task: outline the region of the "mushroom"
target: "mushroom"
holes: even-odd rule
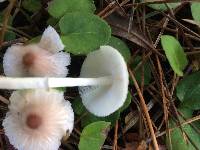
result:
[[[23,45],[17,44],[19,45],[13,45],[9,48],[7,50],[4,56],[3,61],[3,66],[5,75],[11,77],[27,77],[31,76],[36,77],[34,76],[41,77],[39,76],[54,77],[64,77],[68,74],[68,70],[66,66],[70,65],[70,56],[69,54],[64,52],[59,52],[64,49],[64,46],[58,34],[55,30],[55,29],[50,26],[44,31],[44,32],[39,43],[35,44]]]
[[[87,77],[92,78],[96,78],[101,77],[101,76],[105,78],[104,83],[101,81],[97,82],[97,86],[93,86],[79,87],[79,92],[81,96],[84,105],[89,111],[97,116],[105,116],[109,115],[115,111],[123,105],[126,99],[128,90],[128,73],[126,64],[123,57],[122,56],[118,51],[113,48],[109,46],[101,46],[100,50],[92,52],[88,55],[83,64],[81,70],[80,77],[85,78]],[[105,86],[99,86],[103,84]]]
[[[20,89],[39,88],[68,87],[79,86],[79,92],[81,96],[82,101],[85,106],[89,111],[97,116],[105,116],[109,115],[115,111],[123,105],[127,96],[128,90],[128,72],[126,64],[122,55],[115,49],[109,46],[101,46],[99,50],[91,52],[87,57],[84,62],[81,69],[80,78],[0,78],[0,88],[11,89]]]
[[[9,113],[8,111],[5,118],[3,121],[3,125],[5,133],[9,139],[10,143],[19,150],[36,150],[34,149],[41,150],[57,150],[60,145],[62,137],[66,135],[71,133],[73,129],[74,119],[74,114],[69,101],[65,101],[62,93],[55,90],[48,90],[50,91],[42,90],[29,90],[25,91],[17,91],[13,92],[10,98]]]

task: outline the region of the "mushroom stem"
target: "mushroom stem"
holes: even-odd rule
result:
[[[90,78],[56,78],[52,77],[48,78],[32,77],[21,78],[3,77],[0,78],[0,89],[29,89],[46,88],[50,88],[65,87],[84,86],[106,85],[111,85],[113,80],[112,77],[113,76],[102,76],[104,77]]]

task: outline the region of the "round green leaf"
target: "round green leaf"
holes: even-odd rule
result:
[[[191,144],[190,139],[197,147],[200,147],[200,136],[193,127],[189,124],[186,125],[182,125],[182,128],[185,133],[189,136],[190,140],[186,137],[184,138],[180,128],[177,128],[172,131],[171,132],[171,139],[172,149],[175,150],[196,150],[194,146]],[[185,118],[187,119],[192,117],[192,113],[193,113],[190,109],[182,108],[177,109],[182,113]],[[170,120],[170,128],[172,128],[176,126],[176,124],[171,118]],[[180,123],[184,121],[183,117],[179,116]],[[167,141],[168,142],[168,146],[169,146],[169,142]],[[194,123],[192,124],[196,126]]]
[[[59,19],[51,17],[47,20],[47,24],[52,26],[56,26],[59,21]]]
[[[25,0],[22,2],[22,6],[27,10],[31,12],[35,12],[41,9],[42,5],[41,4],[41,0]]]
[[[119,119],[120,113],[121,112],[117,111],[114,113],[106,117],[98,117],[94,115],[87,111],[87,110],[84,105],[83,105],[80,97],[76,98],[72,103],[72,107],[74,111],[74,113],[80,116],[83,115],[81,119],[81,127],[84,127],[94,122],[101,121],[111,122],[112,125],[114,125],[115,121]]]
[[[97,122],[93,122],[95,123],[90,124],[84,128],[81,134],[79,145],[78,144],[79,150],[100,150],[107,136],[107,134],[109,130],[110,123],[109,122],[99,121]]]
[[[184,75],[183,74],[183,71],[186,66],[187,66],[188,62],[186,55],[184,52],[184,51],[182,47],[178,41],[172,36],[168,35],[163,35],[161,38],[161,43],[166,55],[169,62],[171,66],[175,73],[179,75],[180,76]]]
[[[168,9],[166,5],[164,4],[149,4],[148,6],[156,10],[159,10],[164,11]],[[182,3],[167,3],[167,5],[170,6],[168,7],[172,9],[177,7]]]
[[[108,44],[109,45],[113,47],[119,51],[121,53],[124,58],[126,62],[128,62],[131,56],[130,50],[129,49],[127,45],[121,40],[113,36],[112,35]]]
[[[177,96],[178,97],[181,102],[182,100],[182,105],[188,107],[193,110],[200,109],[200,71],[197,72],[192,74],[186,77],[181,81],[179,83],[176,88]]]
[[[101,46],[107,44],[110,38],[111,34],[111,30],[107,23],[99,17],[92,14],[76,13],[68,13],[63,17],[62,17],[59,23],[60,28],[63,36],[61,37],[63,42],[65,45],[65,50],[74,54],[86,54],[90,52],[91,51],[95,50]]]
[[[93,13],[95,10],[95,6],[93,0],[71,0],[73,1],[69,0],[52,0],[54,1],[50,2],[48,9],[48,11],[52,17],[58,18],[62,17],[65,13],[78,12],[84,12]]]
[[[191,7],[191,9],[192,15],[195,21],[200,22],[200,2],[192,2]]]
[[[92,122],[103,121],[110,122],[112,126],[114,126],[116,122],[116,120],[118,120],[120,116],[120,111],[117,111],[108,116],[104,117],[98,117],[94,115],[89,112],[86,113],[88,114],[84,116],[81,120],[81,126],[84,127],[88,125],[89,124],[94,123]]]

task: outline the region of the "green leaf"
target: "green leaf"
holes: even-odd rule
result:
[[[166,55],[169,62],[171,66],[175,73],[179,75],[179,76],[183,76],[183,71],[187,65],[188,63],[188,61],[183,49],[179,42],[172,36],[168,35],[163,35],[161,38],[161,43]]]
[[[38,43],[40,41],[41,37],[42,36],[37,36],[35,37],[34,37],[25,43],[26,45],[29,44]]]
[[[120,113],[123,111],[130,105],[131,101],[131,96],[130,92],[129,92],[126,100],[124,104],[121,108],[110,115],[105,117],[98,117],[94,115],[89,112],[86,113],[88,114],[84,116],[81,121],[81,126],[84,127],[89,124],[97,121],[102,121],[111,122],[111,125],[114,126],[116,122],[120,117]],[[80,110],[78,112],[79,114],[83,114],[83,110],[84,111],[82,108],[83,105],[84,108],[83,104],[82,107],[81,105],[77,105],[75,110],[76,113],[77,111],[77,109]],[[78,106],[80,108],[78,109],[77,106]],[[86,109],[84,107],[85,111]],[[80,111],[81,109],[81,113]]]
[[[171,132],[171,139],[172,149],[175,150],[195,150],[195,147],[191,144],[190,139],[197,147],[200,147],[200,136],[196,130],[189,124],[185,125],[182,125],[182,128],[185,133],[189,136],[190,140],[186,138],[184,139],[183,135],[180,128],[177,128],[172,131]],[[188,119],[192,117],[192,113],[193,113],[190,109],[180,108],[177,110],[180,111],[185,118],[186,119]],[[172,128],[176,126],[176,124],[171,118],[170,120],[170,128]],[[183,117],[179,116],[180,123],[184,121]],[[167,140],[168,145],[169,147],[169,143]],[[193,122],[192,124],[196,126]]]
[[[194,110],[199,109],[200,109],[200,71],[197,72],[192,74],[186,77],[181,81],[179,83],[176,88],[177,96],[178,97],[181,102],[182,100],[182,105]]]
[[[57,90],[61,92],[65,92],[66,91],[66,87],[57,87],[59,88],[54,88]]]
[[[127,45],[121,40],[113,36],[112,35],[108,44],[109,45],[113,47],[119,51],[121,53],[124,58],[126,62],[128,62],[131,56],[130,50],[129,49]]]
[[[23,8],[24,8],[29,11],[31,12],[35,12],[41,9],[42,5],[41,4],[41,0],[24,0],[22,3]]]
[[[79,97],[77,97],[74,101],[73,99],[72,106],[72,107],[74,111],[77,115],[81,115],[85,113],[87,111],[85,107],[82,102],[81,98]]]
[[[200,23],[200,2],[192,2],[191,7],[191,12],[194,19],[196,21]]]
[[[120,111],[117,111],[110,115],[105,117],[98,117],[94,115],[87,111],[87,110],[84,105],[83,105],[80,97],[76,98],[72,103],[72,107],[75,113],[75,114],[79,115],[79,116],[84,114],[84,115],[81,120],[81,126],[84,127],[91,123],[98,121],[102,121],[111,122],[112,125],[114,125],[117,119],[118,120],[120,116]]]
[[[151,68],[149,63],[148,61],[143,64],[144,66],[144,85],[148,85],[150,82],[152,77],[151,72]],[[136,70],[135,71],[135,75],[136,79],[139,84],[142,82],[142,66]],[[132,65],[131,64],[131,68],[135,69],[134,68],[142,61],[142,58],[139,56],[138,56],[134,58],[134,61]],[[131,80],[130,80],[131,82],[133,81]]]
[[[76,12],[85,13],[83,12],[93,13],[95,10],[95,6],[93,0],[71,0],[73,1],[69,0],[54,0],[49,4],[48,11],[50,14],[52,16],[56,18],[60,18],[61,17],[66,13]]]
[[[107,23],[99,17],[92,14],[74,13],[68,13],[63,17],[62,17],[59,23],[60,28],[63,35],[62,40],[65,45],[65,50],[74,54],[86,54],[90,52],[91,51],[95,50],[101,46],[107,44],[110,38],[111,34],[111,30]]]
[[[122,107],[117,111],[121,112],[125,111],[124,110],[128,108],[131,102],[132,97],[130,92],[129,91],[125,102]]]
[[[16,34],[12,31],[7,31],[4,37],[4,41],[8,41],[13,40],[16,38]],[[12,26],[13,17],[12,16],[9,18],[8,25],[11,26]],[[3,21],[3,14],[1,11],[0,16],[0,23],[4,22]]]
[[[47,24],[52,26],[56,26],[58,24],[59,20],[59,19],[51,17],[47,20]]]
[[[148,6],[156,10],[164,11],[168,9],[166,5],[164,4],[149,4]],[[173,9],[179,6],[181,3],[168,3],[166,4],[170,7],[169,8]]]
[[[110,123],[109,122],[99,121],[97,122],[93,122],[95,123],[90,124],[84,128],[81,134],[80,139],[79,146],[78,144],[79,150],[100,150],[107,136],[107,134],[109,130]]]
[[[8,32],[6,32],[4,39],[6,41],[14,40],[16,38],[16,34],[14,32],[10,31]]]
[[[81,120],[81,126],[83,127],[87,126],[87,125],[97,121],[102,121],[111,122],[112,126],[114,126],[117,119],[118,120],[120,116],[120,111],[117,111],[112,114],[108,116],[104,117],[98,117],[94,115],[89,112],[86,113],[88,114],[84,116]]]

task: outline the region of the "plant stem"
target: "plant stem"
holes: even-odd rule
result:
[[[102,76],[104,77],[92,78],[56,78],[52,77],[48,78],[32,77],[19,78],[5,77],[1,77],[0,80],[0,89],[32,89],[43,88],[47,88],[66,87],[82,86],[86,86],[105,85],[111,85],[113,80],[112,77],[113,76]]]

